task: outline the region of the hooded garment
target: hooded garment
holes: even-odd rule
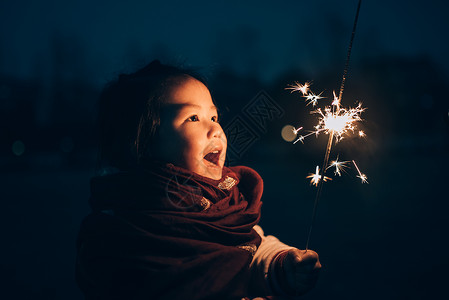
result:
[[[142,169],[96,177],[91,180],[91,191],[90,204],[92,211],[82,222],[77,241],[77,257],[76,274],[77,282],[87,299],[237,299],[254,294],[249,267],[253,256],[262,240],[253,228],[260,219],[261,200],[263,185],[261,177],[253,170],[247,167],[224,167],[221,180],[213,180],[173,165],[153,162]]]

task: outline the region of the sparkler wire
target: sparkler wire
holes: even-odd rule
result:
[[[323,164],[321,170],[322,174],[318,183],[317,191],[315,199],[314,204],[311,223],[309,229],[305,250],[307,251],[309,246],[310,239],[313,227],[316,217],[317,210],[317,206],[320,198],[324,181],[324,177],[330,154],[332,146],[334,135],[334,130],[330,130],[329,137],[327,145],[324,159]],[[342,98],[346,77],[348,71],[353,41],[355,36],[355,35],[361,3],[361,0],[359,0],[354,21],[353,28],[351,36],[344,70],[338,99],[340,104]],[[338,114],[340,107],[338,103],[336,114]]]
[[[339,95],[339,100],[341,101],[345,83],[347,72],[348,72],[349,64],[351,53],[353,41],[355,36],[358,19],[361,4],[361,0],[359,0],[357,9],[354,21],[353,28],[350,41],[348,48],[347,59],[346,57],[345,67],[343,73],[342,81],[341,83]]]
[[[312,231],[313,225],[315,221],[316,215],[317,207],[321,193],[324,180],[325,169],[328,163],[330,153],[334,134],[334,130],[331,130],[327,145],[326,151],[323,163],[323,166],[321,170],[322,173],[320,179],[318,183],[317,191],[315,199],[314,204],[311,223],[309,229],[307,241],[305,250],[307,251],[310,248],[308,248]]]

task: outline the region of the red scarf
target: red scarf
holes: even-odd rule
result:
[[[253,255],[260,243],[260,237],[252,228],[259,222],[263,186],[262,179],[255,171],[247,167],[224,167],[222,180],[213,180],[170,164],[152,163],[145,169],[92,178],[90,202],[93,212],[83,220],[78,238],[77,282],[88,299],[240,299],[251,294],[249,267]]]

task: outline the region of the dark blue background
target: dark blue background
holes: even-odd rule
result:
[[[357,1],[190,1],[114,1],[1,1],[0,6],[0,170],[1,227],[0,297],[7,299],[82,299],[74,281],[75,237],[81,220],[88,212],[89,179],[94,174],[96,161],[95,122],[95,103],[102,86],[122,72],[130,72],[157,57],[165,62],[198,67],[208,77],[213,94],[220,106],[225,127],[263,89],[285,112],[257,130],[257,137],[236,162],[254,167],[264,178],[265,188],[262,224],[266,233],[275,235],[288,244],[304,248],[315,191],[304,177],[322,162],[326,137],[307,139],[305,144],[293,145],[282,140],[280,133],[284,124],[313,127],[303,100],[284,90],[288,83],[313,80],[314,92],[338,90],[342,74]],[[364,1],[362,5],[343,102],[347,106],[360,99],[367,108],[362,125],[368,136],[364,141],[347,139],[334,147],[332,157],[339,153],[341,159],[356,159],[370,183],[362,185],[351,172],[324,185],[311,245],[320,255],[324,267],[317,287],[304,299],[413,299],[434,298],[446,294],[449,266],[447,169],[448,165],[449,41],[448,4],[443,1]]]

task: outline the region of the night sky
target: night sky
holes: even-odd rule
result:
[[[0,185],[2,242],[0,267],[1,299],[83,299],[74,281],[75,239],[82,218],[88,213],[89,181],[95,172],[96,160],[95,120],[97,99],[103,85],[121,73],[131,72],[154,59],[196,68],[207,77],[212,92],[221,110],[223,128],[230,128],[236,117],[244,118],[254,134],[252,142],[227,154],[230,163],[248,165],[261,173],[265,186],[261,224],[265,231],[296,247],[304,248],[316,189],[304,178],[322,162],[326,138],[312,139],[294,145],[283,140],[280,133],[286,124],[311,128],[314,124],[302,99],[286,91],[285,87],[295,81],[313,81],[313,91],[329,94],[340,87],[357,1],[168,1],[34,1],[0,1]],[[332,155],[347,160],[355,159],[368,177],[369,184],[361,184],[352,171],[325,184],[310,246],[320,254],[323,270],[317,287],[303,299],[419,299],[442,297],[449,277],[448,209],[449,99],[449,4],[444,1],[366,1],[362,3],[343,101],[348,106],[359,100],[368,108],[361,126],[367,134],[366,139],[345,139],[335,147]],[[246,113],[261,91],[277,104],[280,112],[262,124],[253,124]]]

